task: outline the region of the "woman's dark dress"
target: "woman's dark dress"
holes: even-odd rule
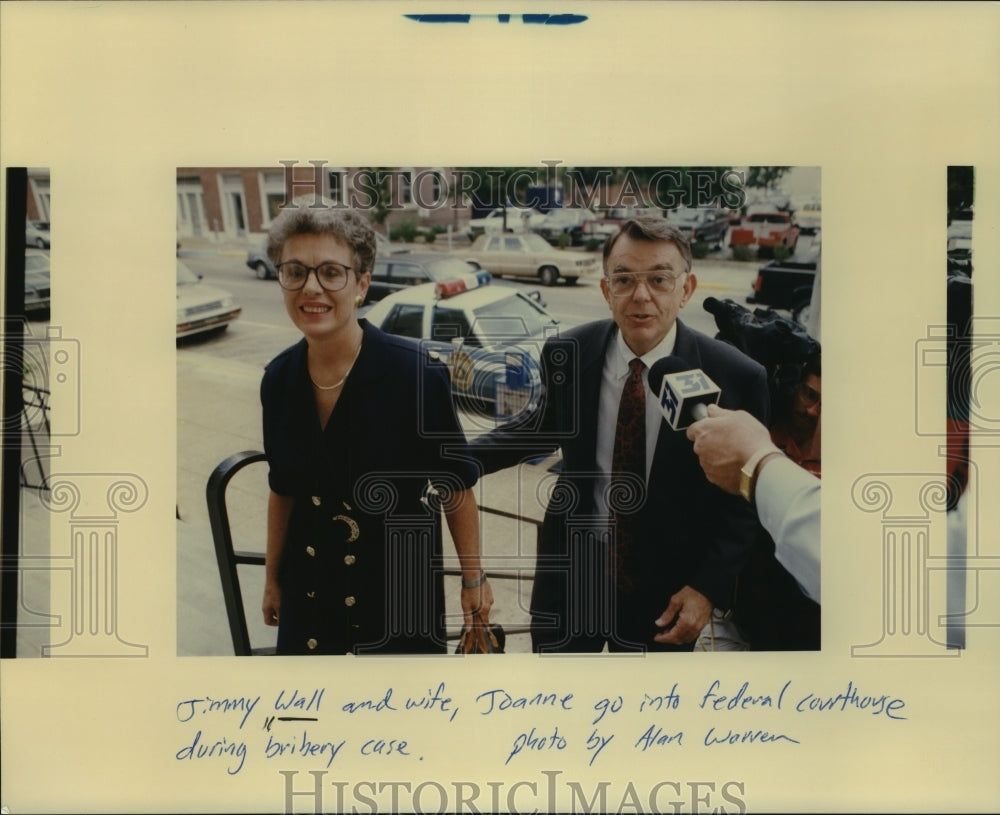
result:
[[[278,572],[282,592],[277,654],[432,653],[445,651],[444,604],[439,497],[443,490],[460,491],[475,485],[479,471],[466,454],[465,441],[452,402],[447,369],[411,341],[393,337],[361,320],[364,336],[360,352],[324,431],[320,426],[306,363],[307,345],[304,339],[279,355],[267,366],[261,385],[264,445],[269,464],[269,486],[275,493],[296,498]]]

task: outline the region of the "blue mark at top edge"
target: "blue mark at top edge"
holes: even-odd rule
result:
[[[505,24],[509,23],[512,17],[519,17],[524,24],[562,25],[572,25],[584,22],[588,19],[586,15],[572,14],[525,14],[521,15],[503,14],[405,14],[405,18],[423,23],[469,23],[473,18],[494,20]]]

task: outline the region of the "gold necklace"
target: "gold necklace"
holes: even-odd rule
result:
[[[330,386],[320,386],[312,378],[310,373],[310,380],[315,388],[324,391],[334,390],[342,386],[346,381],[360,353],[361,347],[361,343],[359,346],[352,361],[352,362],[344,376],[340,381]]]

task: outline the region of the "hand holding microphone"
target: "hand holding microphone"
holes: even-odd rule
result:
[[[744,469],[752,460],[755,465],[768,453],[781,453],[771,440],[769,430],[750,414],[744,411],[729,411],[712,404],[708,409],[708,416],[705,421],[692,424],[686,431],[688,438],[694,442],[693,448],[706,475],[710,482],[733,494],[745,493],[744,484],[746,477]]]

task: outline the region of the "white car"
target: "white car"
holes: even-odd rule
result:
[[[510,276],[537,280],[546,286],[553,286],[561,279],[570,285],[575,284],[580,278],[593,277],[601,273],[601,263],[593,253],[555,249],[536,233],[530,232],[523,234],[485,234],[476,239],[470,248],[460,253],[461,257],[479,268],[487,269],[495,276]]]
[[[50,261],[48,255],[40,252],[25,252],[25,271],[24,308],[27,315],[43,315],[50,310]]]
[[[802,234],[814,234],[821,229],[821,219],[822,209],[820,200],[804,202],[799,208],[794,211],[794,222],[799,227]]]
[[[232,294],[226,290],[202,282],[200,277],[190,270],[185,264],[177,260],[177,325],[176,336],[179,338],[201,333],[209,332],[222,333],[241,313],[241,308]]]
[[[48,249],[51,245],[50,221],[26,221],[26,246],[32,246],[41,249]]]
[[[544,340],[559,333],[560,322],[541,305],[537,292],[528,295],[516,288],[490,284],[490,274],[482,271],[475,275],[464,275],[453,280],[410,287],[385,297],[363,315],[369,322],[388,333],[416,340],[431,355],[447,363],[451,374],[452,391],[460,408],[507,419],[534,403],[540,394],[539,360]]]
[[[521,232],[529,230],[544,221],[545,215],[536,209],[507,206],[506,211],[506,230],[512,232]],[[467,234],[470,240],[475,240],[479,235],[504,231],[504,207],[497,207],[483,217],[470,220],[467,229]]]

